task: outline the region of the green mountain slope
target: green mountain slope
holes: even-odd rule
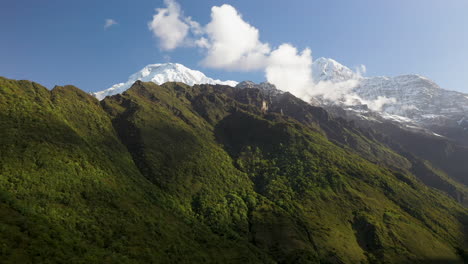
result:
[[[179,83],[156,84],[137,82],[125,93],[107,98],[101,102],[72,86],[56,87],[51,91],[35,83],[0,78],[0,259],[6,263],[244,263],[463,263],[467,251],[468,211],[448,195],[426,185],[412,174],[413,161],[398,154],[374,138],[360,131],[345,121],[331,118],[323,109],[311,107],[287,93],[273,98],[253,89],[236,89],[225,86],[196,85],[192,87]]]
[[[410,162],[406,164],[388,164],[397,170],[404,168],[409,170],[425,184],[444,192],[466,207],[468,206],[468,166],[465,161],[468,154],[468,149],[463,143],[454,141],[448,138],[438,136],[407,129],[397,124],[390,122],[385,122],[362,119],[355,115],[348,113],[337,107],[327,107],[327,109],[334,117],[338,116],[348,120],[352,120],[353,124],[367,132],[368,136],[375,139],[382,144],[407,159]]]
[[[1,194],[0,227],[1,263],[36,263],[40,262],[75,263],[111,263],[186,262],[211,260],[224,261],[236,258],[249,251],[248,245],[239,245],[213,233],[207,228],[194,223],[193,217],[181,214],[172,198],[163,193],[139,172],[125,146],[121,144],[114,130],[110,119],[100,106],[97,100],[74,87],[55,87],[51,92],[36,83],[1,79],[0,90],[1,113],[0,148],[1,153],[0,188]],[[252,257],[246,254],[245,258],[261,259],[261,255]]]

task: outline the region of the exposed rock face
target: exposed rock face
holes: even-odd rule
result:
[[[251,81],[243,81],[241,82],[234,87],[238,88],[242,88],[240,89],[247,88],[252,88],[261,90],[264,93],[271,95],[277,95],[283,93],[281,90],[277,89],[275,85],[267,82],[264,82],[257,84]]]

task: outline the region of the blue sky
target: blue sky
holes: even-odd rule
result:
[[[253,1],[177,0],[185,16],[189,16],[203,26],[210,22],[211,7],[229,3],[241,14],[243,19],[259,31],[259,40],[263,43],[268,43],[272,51],[284,43],[289,43],[300,51],[309,47],[313,57],[330,57],[351,68],[364,64],[367,68],[367,76],[415,73],[425,75],[440,84],[443,88],[468,92],[468,7],[468,0],[398,0],[386,1],[364,0],[340,0],[318,1],[303,0],[275,1],[257,0]],[[51,88],[55,85],[73,84],[87,91],[96,91],[105,89],[116,83],[126,81],[127,77],[148,64],[170,61],[182,63],[190,68],[201,70],[209,77],[223,79],[264,81],[265,73],[261,70],[244,72],[206,67],[201,61],[206,57],[206,50],[192,47],[179,47],[173,50],[162,50],[159,41],[148,28],[148,23],[152,20],[156,8],[165,7],[163,1],[125,1],[3,0],[0,12],[0,76],[16,79],[30,79]],[[104,30],[105,19],[113,19],[118,23]]]

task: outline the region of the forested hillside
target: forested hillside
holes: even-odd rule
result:
[[[444,178],[461,195],[466,194],[466,185],[456,182],[437,170],[435,165],[414,155],[402,155],[375,132],[367,132],[342,119],[334,118],[321,108],[311,106],[290,94],[268,95],[256,89],[240,89],[218,85],[188,85],[173,82],[159,85],[137,81],[127,92],[99,100],[73,86],[58,86],[50,90],[34,82],[0,78],[0,263],[465,263],[468,256],[468,211],[447,188],[427,184],[422,177],[430,172]]]

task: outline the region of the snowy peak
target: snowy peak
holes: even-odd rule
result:
[[[335,83],[345,81],[359,77],[360,76],[347,67],[330,58],[322,58],[315,59],[312,65],[313,80],[317,83],[321,81],[330,81]]]
[[[420,121],[427,121],[431,119],[443,117],[456,119],[464,116],[468,109],[468,102],[467,95],[459,92],[445,90],[441,88],[434,82],[425,77],[418,75],[402,75],[394,77],[379,77],[363,78],[358,86],[354,90],[358,95],[367,100],[374,100],[381,96],[389,98],[394,98],[395,102],[384,107],[383,111],[389,114],[398,115]]]
[[[431,80],[423,76],[415,74],[410,74],[391,77],[384,76],[370,77],[364,77],[332,59],[320,58],[313,62],[312,67],[314,82],[318,84],[322,81],[328,82],[326,91],[333,94],[342,91],[345,86],[343,97],[335,98],[323,98],[319,95],[315,97],[320,105],[339,105],[362,116],[367,114],[371,116],[375,114],[385,119],[394,121],[403,124],[409,124],[413,127],[423,127],[431,129],[435,127],[454,128],[468,130],[468,122],[464,122],[468,119],[468,94],[445,90]],[[356,81],[351,83],[347,86],[349,80]],[[437,131],[438,135],[444,132]],[[369,111],[373,109],[378,112]]]
[[[107,89],[93,94],[97,99],[101,100],[108,96],[121,93],[130,88],[133,83],[138,80],[145,82],[153,82],[157,84],[162,84],[166,82],[182,82],[189,85],[200,84],[220,84],[234,86],[238,83],[234,81],[223,81],[210,78],[206,76],[200,71],[190,69],[181,64],[175,63],[165,63],[163,64],[151,64],[146,66],[135,74],[131,75],[126,83],[118,83]]]

